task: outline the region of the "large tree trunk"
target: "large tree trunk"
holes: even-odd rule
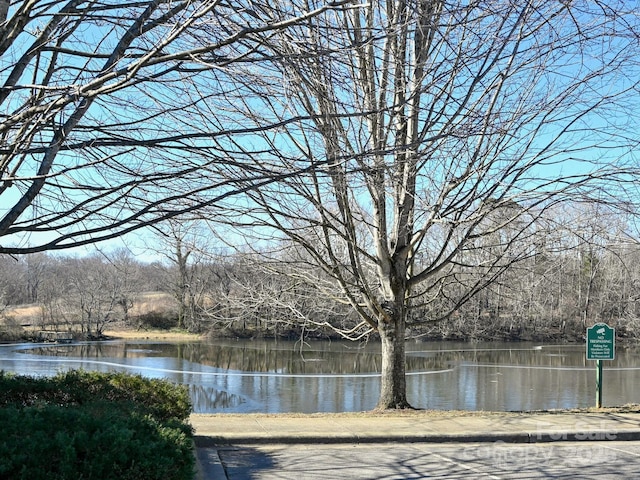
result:
[[[378,329],[381,338],[382,358],[381,385],[379,401],[375,409],[400,409],[411,408],[406,396],[406,383],[405,372],[406,368],[405,351],[405,320],[403,314],[397,314],[392,316],[391,322],[380,319]]]

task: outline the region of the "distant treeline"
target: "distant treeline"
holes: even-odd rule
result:
[[[45,330],[72,331],[79,337],[99,338],[108,327],[147,328],[176,328],[219,336],[254,337],[329,337],[338,335],[326,326],[330,323],[344,329],[357,325],[359,320],[353,309],[317,292],[312,283],[264,268],[246,255],[177,255],[173,261],[147,263],[139,261],[128,251],[121,250],[110,253],[102,252],[83,257],[37,254],[18,257],[0,256],[0,335],[24,337],[29,332]],[[456,283],[443,278],[441,292],[435,298],[423,298],[419,295],[412,299],[408,325],[410,337],[427,339],[492,340],[580,341],[587,326],[604,321],[615,328],[619,337],[632,339],[640,336],[640,307],[638,303],[640,279],[640,245],[620,243],[533,254],[526,260],[510,266],[470,299],[464,299],[463,281],[473,281],[473,269],[457,272]],[[438,312],[451,310],[451,305],[459,305],[451,316],[440,320]]]

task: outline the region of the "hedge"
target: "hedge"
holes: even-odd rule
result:
[[[191,427],[185,422],[191,410],[187,387],[174,385],[162,380],[147,379],[137,375],[72,371],[49,378],[38,378],[0,374],[0,479],[63,479],[186,480],[194,477],[194,459]]]

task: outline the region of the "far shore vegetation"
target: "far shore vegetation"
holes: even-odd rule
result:
[[[84,257],[40,254],[0,258],[0,342],[51,340],[51,332],[72,340],[127,338],[186,340],[207,337],[261,338],[342,338],[331,325],[340,325],[343,331],[356,327],[359,320],[351,309],[317,293],[286,275],[273,273],[245,256],[196,255],[192,247],[190,263],[162,262],[150,263],[139,261],[129,252],[98,253]],[[438,304],[455,301],[455,292],[443,291],[441,297],[427,302],[417,298],[409,315],[407,338],[422,340],[582,342],[587,326],[602,321],[615,328],[619,341],[633,341],[640,336],[640,307],[636,305],[634,287],[640,279],[640,247],[621,244],[600,249],[581,249],[535,257],[529,262],[512,267],[446,318],[437,321]]]

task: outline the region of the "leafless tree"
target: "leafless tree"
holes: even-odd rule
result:
[[[115,302],[122,312],[122,320],[126,325],[130,320],[130,310],[132,309],[137,298],[144,290],[145,281],[142,276],[141,265],[136,261],[135,257],[131,251],[125,248],[120,248],[113,251],[107,252],[100,251],[106,263],[105,267],[111,271],[113,286],[112,291]]]
[[[259,1],[226,3],[218,0],[69,0],[53,2],[48,0],[0,1],[0,253],[14,254],[67,248],[108,239],[215,202],[237,192],[239,187],[219,172],[246,167],[227,153],[226,137],[251,134],[230,112],[222,93],[233,90],[233,63],[249,62],[258,55],[256,44],[249,41],[250,34],[274,32],[338,6],[340,1],[315,8],[264,16],[254,12],[264,6]],[[274,174],[247,164],[255,181],[250,188],[257,188]]]
[[[507,266],[536,253],[523,245],[550,208],[566,201],[585,199],[625,208],[633,173],[630,154],[637,146],[639,30],[637,11],[624,2],[527,0],[522,2],[505,1],[403,0],[387,3],[376,0],[316,16],[285,31],[251,35],[260,40],[263,63],[244,68],[244,82],[224,94],[256,131],[250,143],[235,142],[236,158],[249,157],[262,169],[301,172],[248,193],[247,201],[228,203],[229,218],[270,258],[278,260],[283,236],[305,248],[297,259],[297,275],[336,300],[350,304],[363,321],[362,327],[378,331],[382,342],[382,384],[378,408],[407,408],[404,342],[409,311],[419,298],[424,306],[455,290],[457,296],[427,321],[447,320],[468,301],[498,278]],[[255,11],[270,17],[272,10],[295,11],[315,3],[283,0]],[[260,132],[259,126],[279,124],[281,129]],[[256,239],[270,236],[275,240],[270,248]],[[286,256],[287,272],[296,265],[291,256]],[[325,277],[314,275],[319,265]]]
[[[203,313],[208,300],[209,288],[207,276],[209,253],[213,248],[201,225],[196,221],[186,218],[176,218],[156,227],[158,242],[162,257],[166,260],[165,264],[162,268],[165,288],[170,291],[177,304],[177,327],[187,329],[191,331],[200,331]]]
[[[328,335],[327,327],[331,326],[344,333],[350,328],[346,325],[353,323],[353,310],[329,298],[318,295],[317,289],[304,280],[299,278],[299,270],[286,273],[279,269],[272,269],[272,262],[265,262],[259,256],[248,254],[237,254],[229,264],[223,266],[225,270],[224,285],[212,281],[212,285],[220,285],[210,296],[218,301],[208,312],[212,319],[224,328],[243,335],[306,338],[310,336],[321,337]],[[296,250],[295,245],[290,248],[290,252]]]
[[[87,339],[100,338],[108,325],[123,319],[124,313],[121,309],[121,299],[127,294],[124,290],[125,282],[120,271],[100,254],[95,254],[79,258],[71,257],[64,259],[62,273],[66,281],[66,286],[64,294],[56,299],[59,305],[59,314],[63,315],[70,329],[74,329],[79,326],[82,333]]]
[[[15,296],[15,292],[16,284],[21,275],[17,260],[8,256],[0,256],[0,312],[2,312],[6,306],[16,301]]]

